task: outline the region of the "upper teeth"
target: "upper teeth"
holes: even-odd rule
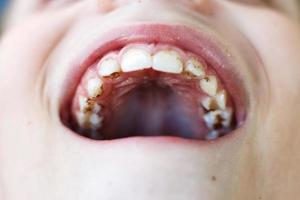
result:
[[[219,110],[211,111],[204,115],[204,121],[205,121],[207,126],[211,129],[213,129],[216,127],[214,126],[220,124],[224,127],[227,128],[230,126],[232,118],[232,111],[231,109],[228,109],[224,110]]]
[[[87,89],[89,97],[96,97],[102,93],[102,87],[103,83],[100,79],[96,78],[92,78],[94,79],[90,79],[87,84]]]
[[[81,112],[85,112],[86,108],[88,107],[87,98],[82,96],[79,96],[79,108]]]
[[[169,48],[159,47],[156,51],[150,50],[141,46],[134,45],[134,46],[124,49],[118,53],[113,52],[109,54],[100,61],[97,66],[98,78],[93,78],[88,80],[85,88],[87,92],[88,97],[79,96],[79,112],[77,115],[79,125],[82,125],[94,129],[101,127],[103,119],[100,114],[102,106],[96,103],[96,98],[103,93],[103,80],[107,80],[104,78],[99,78],[110,76],[116,73],[125,72],[130,72],[152,68],[157,71],[169,73],[179,74],[183,72],[192,75],[198,79],[198,83],[203,92],[207,94],[201,101],[201,105],[205,108],[205,114],[203,118],[207,126],[211,131],[209,138],[213,138],[218,137],[220,125],[224,128],[230,127],[232,118],[232,109],[227,107],[227,94],[226,92],[219,83],[216,75],[210,74],[206,74],[206,64],[200,60],[188,55],[187,58],[177,49],[169,50]]]
[[[157,53],[153,56],[153,69],[164,72],[171,73],[181,73],[183,70],[183,63],[182,63],[180,55],[176,52],[174,51],[170,51],[164,50],[166,51],[161,51]]]
[[[209,95],[211,96],[215,96],[217,92],[218,87],[217,83],[217,79],[216,76],[212,75],[210,75],[205,78],[200,80],[200,85],[201,89]]]
[[[117,73],[121,71],[121,68],[119,64],[116,59],[110,58],[108,58],[99,63],[98,67],[98,71],[99,75],[105,77],[105,76],[109,76],[115,73]]]
[[[139,70],[142,70],[146,68],[150,68],[152,65],[152,59],[151,55],[147,51],[140,49],[129,49],[123,56],[121,62],[121,67],[123,72],[127,72]]]
[[[205,76],[205,73],[203,65],[195,59],[191,58],[193,59],[189,59],[186,63],[185,68],[185,70],[188,72],[194,75],[194,76],[201,77]]]
[[[218,92],[215,97],[217,103],[219,108],[223,110],[226,108],[226,102],[227,98],[226,93],[223,89],[222,91]]]

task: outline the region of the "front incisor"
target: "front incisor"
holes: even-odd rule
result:
[[[169,73],[181,73],[183,70],[183,63],[182,63],[180,55],[175,51],[167,50],[162,50],[164,51],[160,51],[153,56],[153,69],[159,71]]]
[[[121,68],[123,72],[128,72],[146,69],[147,68],[151,68],[152,64],[152,59],[151,55],[147,51],[140,49],[130,49],[122,55],[121,66]]]

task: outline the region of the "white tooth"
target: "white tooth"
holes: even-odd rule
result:
[[[91,78],[88,82],[87,87],[89,97],[95,97],[99,95],[101,95],[102,91],[102,87],[103,83],[100,79],[96,78],[92,79]]]
[[[88,106],[87,99],[86,97],[80,96],[79,97],[79,108],[81,112],[84,112]]]
[[[170,73],[181,73],[183,70],[183,63],[182,63],[180,55],[176,52],[174,51],[169,51],[165,50],[157,53],[153,56],[153,69],[156,69],[154,70]]]
[[[221,112],[219,111],[211,111],[204,115],[204,121],[205,121],[208,128],[213,129],[215,124],[218,122],[218,116],[220,116]]]
[[[226,91],[222,90],[223,91],[218,92],[215,98],[219,108],[223,110],[227,109],[226,108],[226,102],[227,98]]]
[[[152,59],[151,55],[147,51],[140,49],[130,49],[125,53],[123,54],[121,62],[121,68],[123,72],[128,72],[146,69],[147,68],[151,68],[152,64]]]
[[[219,137],[220,134],[219,131],[215,130],[213,130],[207,134],[206,137],[207,140],[213,140]]]
[[[76,114],[77,122],[80,127],[84,127],[85,126],[87,121],[88,115],[82,112],[77,112]]]
[[[89,122],[92,126],[92,128],[100,128],[102,124],[103,118],[98,115],[94,113],[90,116],[89,121]]]
[[[232,110],[233,109],[230,108],[226,109],[227,110],[221,112],[221,116],[223,120],[222,123],[223,126],[227,128],[229,128],[231,124],[232,120]]]
[[[93,113],[97,113],[101,111],[101,106],[99,104],[95,103],[93,106],[93,110],[92,108]]]
[[[121,67],[117,60],[116,60],[112,58],[109,58],[105,59],[99,63],[98,68],[98,74],[101,76],[106,77],[104,76],[109,76],[115,73],[117,73],[121,71]]]
[[[193,59],[190,59],[186,62],[185,67],[185,71],[186,71],[194,75],[194,76],[201,77],[205,76],[205,73],[203,65],[195,59],[191,58]]]
[[[211,110],[216,109],[216,105],[214,104],[216,104],[215,100],[211,97],[204,97],[206,98],[202,99],[201,104],[206,110]]]
[[[205,78],[200,80],[200,86],[202,90],[206,93],[211,96],[215,96],[217,92],[217,87],[218,87],[217,83],[217,79],[216,76],[210,75],[212,76],[208,76]]]

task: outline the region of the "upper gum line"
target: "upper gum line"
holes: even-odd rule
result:
[[[232,115],[232,109],[227,107],[227,92],[222,86],[218,77],[214,71],[208,67],[204,60],[189,52],[186,52],[176,47],[168,45],[142,44],[130,44],[117,51],[113,51],[108,53],[103,57],[94,65],[91,68],[83,78],[83,90],[86,90],[78,97],[82,99],[78,101],[81,113],[77,115],[78,121],[83,120],[88,120],[86,115],[82,115],[82,113],[88,113],[90,121],[88,127],[100,128],[103,119],[99,117],[99,119],[94,115],[100,112],[101,105],[98,105],[95,99],[103,93],[103,84],[105,84],[105,80],[114,77],[110,75],[117,73],[122,73],[123,69],[128,70],[124,72],[130,72],[130,63],[130,56],[125,55],[129,52],[141,50],[150,56],[152,65],[148,66],[146,64],[150,62],[149,58],[143,63],[147,63],[141,68],[132,68],[133,71],[151,68],[157,71],[166,72],[176,74],[188,74],[199,81],[199,88],[201,88],[207,96],[201,100],[201,104],[204,109],[208,111],[208,114],[204,116],[204,120],[208,123],[213,120],[217,120],[216,115],[222,116],[227,114]],[[169,61],[165,54],[158,56],[158,54],[166,51],[174,53],[168,58],[172,58],[176,57],[176,59],[171,59],[171,61],[179,66],[177,69],[164,69],[163,64],[158,67],[153,65],[154,61],[153,61],[156,57],[156,63],[160,64],[159,60],[161,63]],[[107,68],[108,70],[101,71],[104,63],[108,61],[109,59],[110,68]],[[124,61],[126,56],[128,61]],[[86,96],[83,101],[82,96]],[[93,109],[96,105],[97,109]],[[128,66],[124,67],[125,63]],[[193,66],[197,66],[194,69]]]

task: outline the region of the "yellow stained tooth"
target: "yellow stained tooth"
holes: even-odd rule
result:
[[[206,110],[214,110],[218,108],[218,106],[216,100],[212,97],[206,97],[202,99],[201,104]]]
[[[219,108],[223,110],[227,109],[226,108],[227,100],[227,96],[226,91],[223,90],[217,93],[215,98]]]
[[[222,127],[228,128],[230,127],[232,120],[232,110],[233,109],[229,108],[225,110],[219,110],[211,111],[207,113],[203,116],[203,118],[208,128],[213,129],[214,129],[214,126],[220,124],[224,126]]]
[[[216,95],[217,91],[218,83],[217,85],[217,80],[216,76],[212,75],[206,77],[205,78],[200,80],[200,86],[203,91],[209,95],[213,97],[214,96]]]
[[[89,97],[96,97],[100,95],[101,95],[102,91],[102,87],[103,83],[102,80],[101,80],[97,78],[93,78],[88,81],[87,88],[88,93]]]
[[[103,77],[112,75],[112,74],[116,73],[121,72],[121,67],[117,60],[116,60],[112,58],[107,58],[100,62],[98,66],[98,74]]]
[[[205,76],[205,72],[204,67],[201,63],[196,60],[197,59],[191,58],[193,59],[190,59],[186,62],[185,67],[185,71],[189,72],[191,74],[197,77],[203,77]]]

